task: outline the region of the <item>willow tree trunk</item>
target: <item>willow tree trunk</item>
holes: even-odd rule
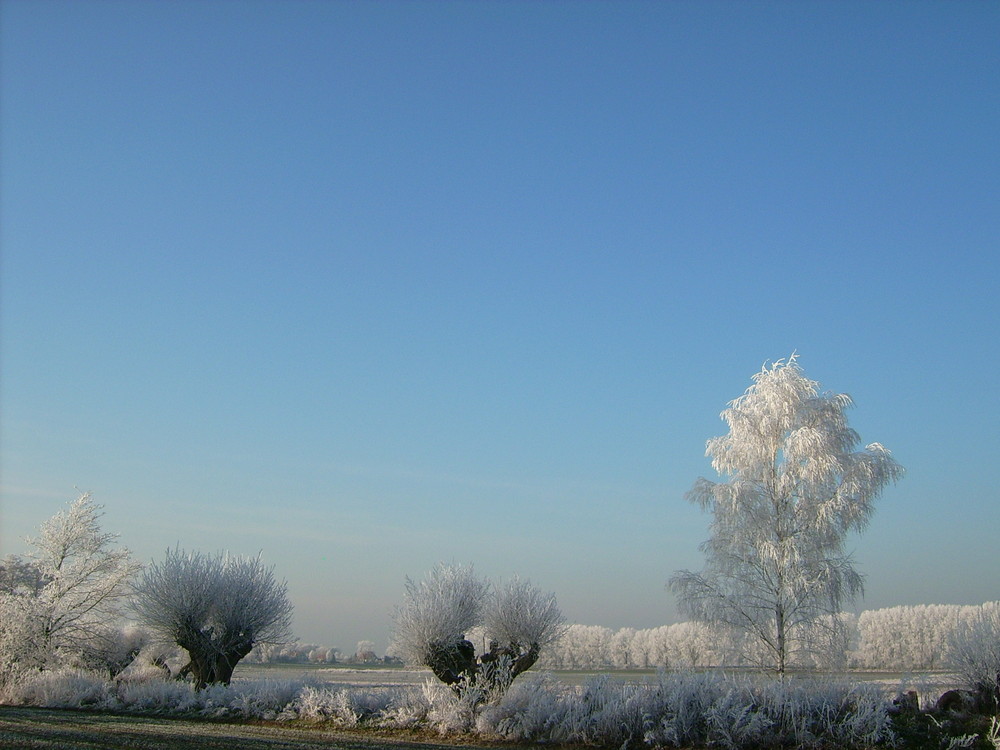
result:
[[[525,651],[517,644],[502,646],[495,642],[491,643],[490,651],[477,658],[473,644],[465,639],[447,647],[442,644],[432,644],[425,663],[442,682],[448,685],[459,695],[464,688],[473,687],[484,689],[486,693],[501,694],[508,689],[514,678],[534,665],[539,657],[540,647],[535,642]]]
[[[230,684],[235,665],[253,649],[253,641],[245,638],[223,643],[215,639],[213,631],[210,627],[207,631],[190,631],[182,638],[178,638],[178,644],[188,651],[190,661],[182,671],[191,674],[196,690],[201,690],[211,684]]]

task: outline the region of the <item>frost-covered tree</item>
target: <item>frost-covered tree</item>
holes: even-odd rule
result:
[[[66,665],[107,667],[105,655],[120,654],[121,608],[131,580],[140,569],[128,549],[117,545],[118,534],[106,532],[101,528],[102,506],[95,503],[89,493],[84,493],[63,510],[42,524],[38,536],[28,539],[29,551],[25,557],[8,556],[0,566],[0,659],[5,667],[39,668]]]
[[[633,628],[624,627],[618,630],[612,637],[610,646],[612,663],[615,668],[622,669],[634,668],[636,665],[634,650],[634,641],[637,631]]]
[[[610,667],[612,661],[610,656],[613,633],[608,627],[571,624],[564,628],[561,637],[546,650],[543,659],[544,666],[548,668],[583,669],[592,669]]]
[[[354,661],[361,664],[371,663],[377,660],[377,656],[374,651],[375,645],[373,641],[369,640],[363,640],[358,642],[355,650]]]
[[[856,665],[871,669],[923,670],[952,666],[952,646],[956,631],[979,613],[980,607],[931,604],[932,605],[899,606],[862,612],[858,619],[858,647],[854,656]]]
[[[457,692],[472,688],[485,694],[505,691],[514,678],[535,664],[543,648],[555,642],[562,633],[562,615],[553,594],[545,594],[525,580],[514,578],[506,583],[493,585],[477,577],[472,567],[440,564],[418,583],[407,577],[404,603],[396,612],[392,651],[410,662],[429,667],[438,678]],[[477,655],[475,647],[466,635],[479,626],[483,631],[489,649]]]
[[[150,564],[136,583],[133,608],[138,617],[157,635],[178,645],[188,652],[191,662],[182,670],[192,675],[196,690],[215,683],[228,684],[237,663],[259,643],[279,643],[289,639],[292,610],[285,583],[275,579],[273,569],[265,566],[259,557],[246,557],[221,553],[212,555],[175,549],[168,550],[164,562]]]
[[[711,536],[702,546],[707,562],[702,572],[679,571],[669,581],[684,610],[696,619],[726,626],[747,634],[764,662],[782,674],[790,661],[818,640],[808,630],[839,622],[835,615],[863,589],[863,582],[843,546],[848,532],[864,530],[873,512],[875,499],[886,485],[902,476],[903,470],[886,449],[875,442],[858,451],[859,435],[848,426],[845,410],[853,403],[847,394],[820,393],[819,384],[805,377],[794,355],[786,362],[781,360],[757,373],[745,394],[731,402],[721,416],[730,428],[726,435],[708,440],[706,453],[718,475],[728,478],[720,483],[699,478],[686,498],[712,513]]]

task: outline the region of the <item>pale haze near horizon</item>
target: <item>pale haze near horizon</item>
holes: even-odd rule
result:
[[[383,653],[406,576],[419,577],[439,561],[471,563],[486,577],[521,575],[556,593],[569,622],[649,628],[681,619],[665,581],[677,568],[701,569],[709,518],[683,499],[698,475],[713,476],[704,441],[726,430],[718,414],[764,363],[798,352],[805,374],[857,402],[849,417],[864,442],[884,443],[909,473],[881,496],[869,530],[848,543],[868,584],[855,609],[922,603],[979,603],[1000,597],[996,544],[1000,513],[992,470],[1000,453],[997,332],[1000,271],[1000,5],[987,3],[573,3],[3,2],[0,6],[0,367],[0,554],[24,552],[23,538],[85,489],[106,509],[104,524],[143,560],[160,559],[168,547],[262,555],[289,584],[298,637],[347,650],[367,638]]]

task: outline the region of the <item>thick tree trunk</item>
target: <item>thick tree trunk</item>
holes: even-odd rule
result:
[[[492,641],[490,651],[476,659],[474,645],[465,639],[447,647],[442,644],[432,644],[425,663],[439,679],[459,694],[463,688],[474,686],[484,688],[487,692],[504,693],[514,678],[534,665],[539,657],[540,648],[536,642],[525,651],[517,644],[502,646]]]
[[[180,674],[190,674],[193,681],[195,690],[199,691],[203,689],[212,682],[212,666],[208,656],[203,651],[185,646],[188,651],[190,658],[189,663],[182,669]]]
[[[426,663],[438,679],[457,690],[462,684],[470,683],[474,681],[477,668],[474,645],[467,640],[462,640],[456,643],[448,645],[437,643],[431,644],[427,658]]]
[[[249,653],[253,646],[252,639],[242,638],[225,645],[215,638],[213,628],[203,631],[190,631],[177,639],[178,644],[189,652],[190,661],[182,671],[191,673],[196,690],[201,690],[211,684],[230,684],[235,667],[241,659]]]
[[[246,641],[241,641],[231,646],[218,654],[214,660],[214,678],[213,682],[219,684],[229,685],[231,681],[233,672],[239,661],[249,653],[253,646],[252,642]]]
[[[490,651],[480,657],[480,667],[478,677],[484,682],[488,691],[502,693],[508,689],[515,678],[535,664],[539,656],[540,649],[537,643],[531,645],[526,651],[522,651],[521,645],[513,643],[502,647],[497,643],[492,642]]]

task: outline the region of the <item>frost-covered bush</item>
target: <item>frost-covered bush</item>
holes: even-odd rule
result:
[[[708,673],[663,673],[645,683],[629,683],[601,675],[581,687],[567,687],[548,674],[516,684],[487,704],[428,680],[423,686],[361,688],[278,681],[241,681],[194,691],[173,680],[104,679],[95,673],[63,670],[35,673],[3,698],[7,702],[53,707],[88,708],[147,714],[325,722],[346,727],[425,728],[447,735],[471,734],[482,739],[602,746],[697,747],[755,748],[763,746],[868,748],[892,741],[886,697],[876,685],[812,680],[781,680]]]
[[[399,703],[401,693],[406,692],[398,688],[374,688],[363,690],[345,687],[321,686],[306,685],[299,690],[294,701],[290,703],[290,708],[298,718],[303,720],[329,722],[341,726],[355,726],[364,721],[380,719]]]
[[[35,645],[42,640],[40,619],[34,617],[35,598],[0,592],[0,673],[0,690],[21,680],[24,672],[38,668],[44,661]]]
[[[65,668],[41,671],[37,670],[23,673],[19,681],[6,685],[1,702],[50,708],[106,708],[112,701],[111,683],[90,672],[75,669]]]
[[[480,695],[476,689],[460,689],[454,692],[444,689],[442,685],[427,682],[422,686],[422,696],[428,707],[426,718],[427,724],[443,735],[461,734],[470,732],[475,724]]]
[[[182,714],[191,712],[200,706],[200,696],[192,692],[189,686],[182,682],[153,677],[148,679],[133,679],[118,681],[116,695],[121,708],[127,711],[144,714]]]
[[[249,718],[273,720],[295,716],[294,706],[302,692],[310,687],[299,681],[277,680],[268,680],[236,683],[231,690],[233,696],[229,702],[230,709],[238,715]]]
[[[482,708],[476,727],[483,736],[525,741],[617,746],[640,743],[657,747],[719,746],[731,748],[751,748],[766,746],[818,747],[828,745],[863,748],[892,739],[885,697],[877,687],[832,682],[759,680],[711,674],[662,674],[658,680],[644,684],[631,684],[600,677],[578,690],[561,689],[543,681],[534,681],[511,690],[495,705]]]
[[[952,658],[968,688],[976,693],[987,707],[995,711],[1000,707],[1000,601],[982,604],[976,615],[961,623],[956,630],[952,639]]]
[[[406,729],[428,725],[428,716],[433,712],[435,703],[443,699],[454,700],[454,695],[440,684],[428,680],[421,689],[400,689],[396,694],[394,699],[378,719],[378,723],[389,728]]]
[[[482,735],[518,741],[529,741],[544,734],[565,709],[565,702],[561,700],[560,689],[551,676],[544,674],[533,679],[514,685],[500,702],[482,707],[476,722],[476,729]]]

